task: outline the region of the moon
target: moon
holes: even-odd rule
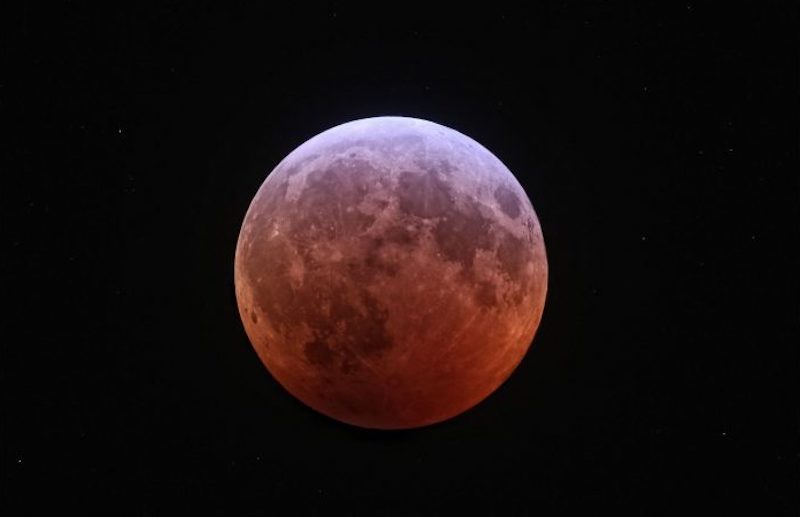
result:
[[[289,393],[314,410],[346,424],[375,429],[407,429],[443,422],[479,404],[511,375],[529,348],[542,317],[546,295],[548,267],[540,223],[528,196],[510,170],[485,147],[453,129],[422,119],[395,116],[360,119],[328,129],[299,146],[277,165],[259,188],[244,217],[235,251],[234,282],[239,313],[249,340],[268,371]]]

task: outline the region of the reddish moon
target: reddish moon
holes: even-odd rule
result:
[[[295,149],[265,178],[246,212],[235,251],[235,289],[241,320],[254,349],[272,376],[292,395],[315,410],[342,422],[366,428],[397,429],[420,427],[447,420],[471,408],[495,391],[511,374],[526,354],[541,320],[547,289],[547,260],[539,220],[526,193],[509,169],[485,147],[455,130],[425,120],[403,117],[376,117],[349,122],[320,133]]]

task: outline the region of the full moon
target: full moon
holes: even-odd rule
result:
[[[254,196],[242,223],[235,254],[234,281],[239,312],[249,340],[270,374],[292,395],[315,410],[341,422],[366,428],[397,429],[420,427],[450,419],[483,401],[511,375],[526,353],[541,321],[547,289],[547,261],[540,223],[527,195],[511,171],[485,147],[453,129],[425,120],[403,117],[375,117],[345,123],[320,133],[295,149],[270,172]]]

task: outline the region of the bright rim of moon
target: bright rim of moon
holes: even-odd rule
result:
[[[539,221],[530,200],[512,173],[485,147],[455,130],[425,120],[402,117],[375,117],[345,123],[318,134],[291,152],[266,178],[249,206],[242,225],[235,253],[234,279],[239,312],[248,337],[265,367],[286,390],[311,408],[342,422],[367,428],[396,429],[425,426],[452,418],[481,402],[509,377],[527,352],[541,319],[547,290],[547,260]]]

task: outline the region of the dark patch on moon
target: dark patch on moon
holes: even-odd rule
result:
[[[506,234],[502,239],[497,249],[497,256],[503,271],[513,280],[518,279],[521,273],[523,268],[530,258],[530,249],[522,240],[517,238],[510,234]]]
[[[389,242],[401,246],[408,246],[412,245],[418,241],[419,235],[418,227],[413,232],[406,227],[401,225],[396,225],[387,228],[383,234],[384,238]]]
[[[392,347],[394,343],[386,328],[386,323],[388,319],[388,311],[382,307],[376,299],[364,291],[362,295],[362,302],[365,307],[365,314],[359,314],[349,322],[350,331],[347,336],[348,349],[358,356],[370,356],[379,354]]]
[[[433,231],[434,238],[439,248],[446,259],[460,264],[464,270],[470,270],[476,249],[490,249],[492,245],[492,239],[490,233],[492,222],[481,214],[478,203],[472,200],[467,200],[464,211],[450,209],[447,217],[438,222]]]
[[[311,240],[320,238],[333,239],[340,235],[364,232],[375,221],[375,217],[354,209],[366,196],[370,190],[370,184],[378,174],[368,162],[358,159],[339,159],[326,168],[310,172],[306,179],[306,188],[301,192],[294,208],[295,220],[292,231]]]
[[[335,355],[323,339],[315,339],[305,344],[305,355],[310,363],[315,365],[326,366],[332,363],[335,358]]]
[[[397,193],[400,210],[407,214],[423,218],[429,218],[442,217],[452,210],[453,198],[448,186],[433,173],[422,174],[410,172],[401,172],[398,178]]]
[[[518,217],[521,212],[519,199],[513,191],[504,185],[501,185],[495,190],[494,195],[503,213],[505,213],[509,218],[514,219]]]
[[[253,323],[258,323],[258,316],[255,310],[251,308],[250,313],[251,319]]]
[[[536,241],[535,230],[535,223],[529,218],[525,221],[525,225],[527,229],[527,239],[529,243],[533,243]]]
[[[366,270],[361,274],[358,269],[359,265],[355,267],[356,277],[365,276],[373,272],[379,272],[391,277],[395,276],[399,272],[400,266],[396,261],[388,261],[383,259],[381,255],[382,248],[386,245],[386,241],[382,238],[378,237],[370,240],[365,260],[363,265]]]
[[[475,298],[477,303],[481,306],[487,308],[491,308],[496,306],[498,302],[495,286],[489,282],[482,281],[478,283],[475,289]]]
[[[341,355],[342,359],[341,360],[340,370],[343,374],[347,375],[355,372],[359,370],[359,364],[355,356],[351,351],[347,349],[343,349]]]
[[[404,225],[394,225],[387,228],[377,236],[365,241],[364,263],[352,262],[348,264],[352,280],[367,282],[377,273],[392,277],[396,276],[401,269],[402,263],[397,257],[405,253],[401,250],[410,248],[420,241],[421,233],[418,227],[414,227],[410,230]]]
[[[394,345],[393,341],[386,328],[388,313],[373,297],[363,290],[356,291],[332,287],[323,294],[321,303],[317,301],[317,306],[294,324],[299,325],[304,321],[311,326],[316,337],[304,345],[304,354],[310,364],[328,368],[336,364],[342,373],[349,374],[357,371],[359,367],[357,357],[372,357],[380,354]],[[320,306],[328,304],[329,311],[323,311]],[[315,287],[324,284],[315,282]]]

